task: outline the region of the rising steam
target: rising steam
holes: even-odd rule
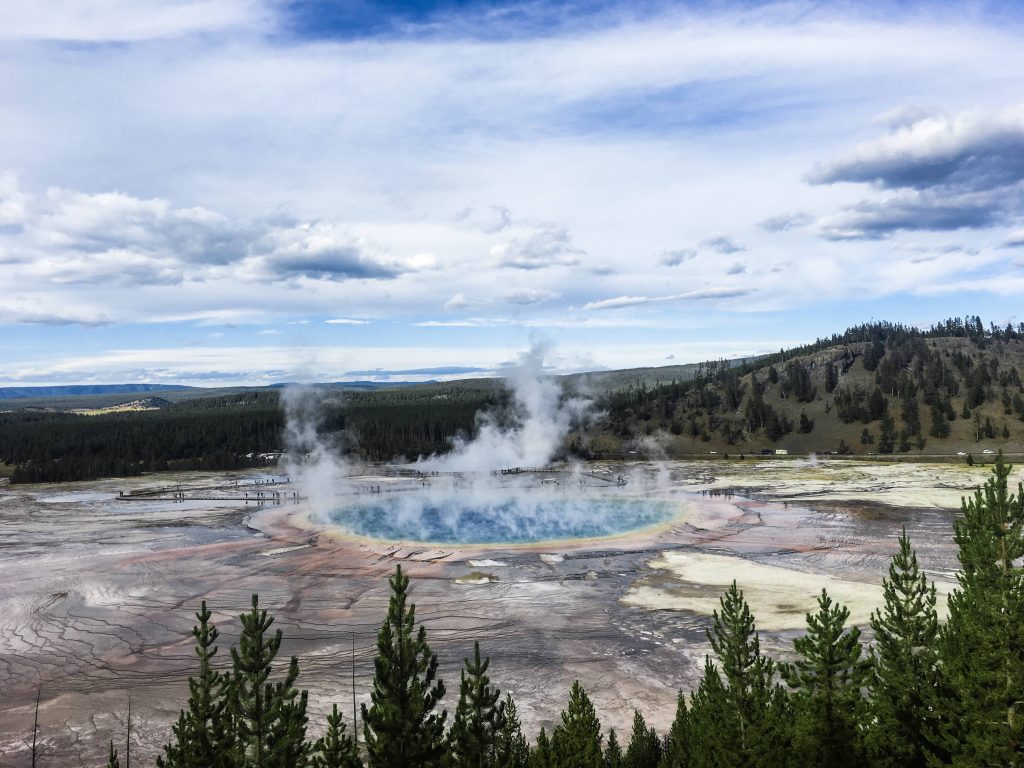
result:
[[[536,345],[520,357],[519,362],[507,374],[506,381],[514,393],[511,413],[501,414],[512,426],[499,424],[499,414],[487,412],[478,414],[478,435],[471,440],[460,438],[454,439],[451,453],[441,456],[435,455],[417,462],[419,466],[432,470],[464,472],[490,472],[502,467],[539,467],[547,465],[563,447],[565,439],[574,425],[584,421],[591,409],[592,401],[582,397],[564,398],[559,382],[544,372],[544,359],[548,349],[541,345]]]
[[[318,387],[306,385],[289,385],[280,394],[285,413],[284,445],[286,450],[281,466],[298,485],[315,512],[324,512],[336,506],[336,497],[347,488],[348,466],[340,450],[321,435],[319,429],[324,417],[323,403],[324,393]]]

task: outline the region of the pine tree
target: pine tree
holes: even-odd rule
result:
[[[775,684],[763,718],[756,732],[755,748],[749,756],[749,764],[754,768],[779,768],[788,764],[793,750],[793,723],[795,715],[794,708],[788,691],[780,685]]]
[[[258,608],[258,596],[253,594],[251,611],[240,616],[242,627],[238,647],[231,649],[233,669],[229,693],[234,716],[237,741],[235,759],[246,768],[300,768],[305,765],[307,746],[305,742],[305,692],[300,693],[293,687],[299,673],[297,658],[292,657],[285,679],[277,684],[270,681],[271,671],[282,641],[281,629],[268,638],[267,634],[275,620],[266,610]]]
[[[537,741],[530,753],[528,766],[531,768],[555,768],[555,759],[550,740],[547,735],[544,727],[542,727],[538,735]]]
[[[362,718],[364,722],[364,739],[370,768],[405,768],[410,765],[419,768],[433,768],[439,764],[445,750],[444,731],[446,712],[435,713],[434,709],[445,693],[444,682],[437,678],[438,660],[427,644],[425,628],[421,625],[414,637],[415,604],[407,604],[408,579],[398,564],[395,574],[389,581],[392,590],[387,617],[378,633],[375,669],[370,707],[362,706]]]
[[[614,727],[609,732],[608,738],[605,749],[603,764],[605,768],[623,768],[623,762],[624,758]]]
[[[188,678],[189,694],[188,711],[181,711],[177,723],[171,728],[175,739],[164,747],[164,755],[157,758],[157,768],[192,768],[205,765],[210,768],[226,768],[231,765],[234,740],[227,704],[227,677],[213,669],[212,661],[217,651],[216,642],[220,633],[210,621],[212,614],[203,600],[199,613],[195,614],[198,624],[193,627],[192,634],[195,640],[194,650],[199,662],[198,676]]]
[[[120,764],[117,751],[113,745],[113,740],[111,740],[109,746],[109,753],[108,762],[106,768],[120,768]]]
[[[522,732],[516,706],[510,694],[507,694],[504,701],[504,721],[496,736],[495,745],[495,768],[527,768],[529,757],[529,746]]]
[[[676,713],[668,735],[659,768],[687,768],[689,764],[689,743],[690,739],[689,728],[689,715],[684,694],[680,691],[677,697]]]
[[[561,724],[556,728],[552,738],[553,768],[601,768],[603,760],[601,745],[602,735],[599,721],[592,703],[578,680],[572,686],[568,706],[561,714]]]
[[[486,768],[493,763],[497,735],[504,725],[504,703],[499,703],[500,691],[492,686],[486,672],[489,666],[489,658],[481,659],[479,645],[478,641],[474,645],[474,657],[472,661],[468,658],[464,659],[464,669],[461,674],[459,699],[449,739],[450,761],[453,768]]]
[[[277,717],[271,730],[269,766],[273,768],[306,768],[311,745],[306,740],[308,692],[296,689],[294,685],[299,674],[298,659],[293,656],[290,661],[289,668],[284,680],[275,684],[273,690],[273,699]]]
[[[690,743],[689,747],[690,765],[694,768],[734,768],[742,763],[742,748],[737,740],[729,738],[730,730],[735,719],[726,689],[722,683],[721,677],[710,656],[706,656],[704,674],[696,690],[691,696],[689,720]]]
[[[362,762],[359,757],[354,739],[346,731],[346,726],[336,704],[333,704],[332,712],[327,718],[328,727],[326,732],[315,744],[310,768],[362,768]]]
[[[801,765],[825,768],[859,768],[864,764],[861,728],[864,720],[862,691],[870,669],[870,661],[861,658],[863,649],[859,640],[860,632],[856,626],[846,630],[845,624],[850,610],[833,602],[824,589],[818,599],[819,611],[807,614],[807,634],[794,640],[794,646],[799,658],[794,663],[781,666],[782,675],[796,694],[797,719],[794,731],[794,752]]]
[[[871,615],[874,636],[872,673],[869,686],[872,727],[868,737],[873,765],[888,767],[924,768],[926,764],[926,725],[937,680],[936,676],[938,624],[935,587],[919,569],[916,555],[904,528],[899,540],[899,550],[890,563],[888,578],[883,580],[884,607]]]
[[[758,751],[757,732],[763,721],[772,688],[774,665],[772,661],[761,654],[754,618],[735,580],[720,601],[721,611],[714,611],[712,628],[708,633],[710,644],[718,657],[727,686],[726,698],[728,707],[721,737],[736,742],[743,761]]]
[[[934,705],[937,713],[932,760],[958,766],[1021,765],[1024,752],[1024,627],[1024,574],[1019,563],[1024,554],[1024,487],[1019,486],[1016,497],[1008,492],[1008,477],[1013,467],[1004,463],[1001,451],[993,468],[993,474],[973,498],[962,500],[962,518],[953,523],[961,568],[958,578],[959,586],[949,597],[949,619],[940,633],[940,693]]]
[[[631,739],[624,758],[624,768],[657,768],[661,755],[661,743],[654,729],[648,729],[641,713],[635,709]]]

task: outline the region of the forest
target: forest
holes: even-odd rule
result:
[[[1024,450],[1024,326],[985,327],[978,317],[947,320],[926,330],[882,322],[861,325],[812,344],[747,361],[711,361],[694,367],[691,377],[652,384],[618,378],[614,387],[596,394],[592,410],[599,417],[567,436],[561,457],[601,458],[648,452],[653,439],[661,456],[687,456],[716,453],[751,454],[783,447],[792,452],[854,454],[933,454],[986,449]],[[12,482],[57,482],[175,470],[229,470],[273,464],[284,449],[281,389],[269,388],[171,403],[156,411],[85,416],[67,412],[13,411],[0,414],[0,464],[12,467]],[[497,379],[481,379],[358,391],[323,390],[319,430],[348,453],[371,462],[446,453],[456,436],[472,437],[485,411],[510,424],[515,421],[509,390]],[[579,376],[572,376],[566,386],[585,386]]]
[[[1011,494],[1007,481],[1012,469],[1000,455],[986,484],[964,502],[953,527],[960,566],[946,621],[940,621],[935,586],[927,581],[905,529],[883,580],[884,603],[870,617],[871,642],[863,641],[860,628],[846,624],[850,613],[823,590],[788,658],[776,660],[761,653],[755,617],[735,581],[721,598],[707,631],[711,649],[696,691],[679,693],[674,721],[667,733],[658,734],[637,710],[630,735],[604,731],[582,681],[575,682],[553,731],[524,735],[514,697],[497,689],[488,675],[491,663],[476,643],[461,672],[454,714],[439,706],[447,691],[424,626],[417,626],[408,577],[396,567],[387,615],[379,629],[371,698],[348,723],[337,703],[317,739],[308,734],[307,691],[299,689],[300,659],[277,660],[283,636],[254,594],[251,610],[241,615],[240,642],[221,665],[215,658],[218,632],[204,601],[192,632],[198,668],[188,683],[188,699],[156,764],[161,768],[494,768],[807,768],[965,766],[1016,766],[1024,764],[1024,585],[1024,487]],[[120,768],[119,746],[110,741],[107,767]],[[120,751],[129,750],[130,731]]]

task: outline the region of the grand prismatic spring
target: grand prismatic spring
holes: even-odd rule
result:
[[[634,705],[652,713],[651,724],[667,728],[677,689],[693,687],[708,649],[705,632],[721,591],[735,578],[746,591],[768,652],[786,651],[822,585],[848,605],[862,628],[880,599],[879,581],[901,528],[906,524],[929,574],[946,592],[956,565],[950,527],[961,496],[985,479],[988,469],[945,465],[795,460],[596,464],[586,469],[504,475],[434,474],[408,469],[352,470],[337,493],[313,506],[297,482],[272,474],[183,474],[58,486],[0,487],[4,557],[0,565],[0,681],[9,703],[0,719],[0,747],[7,761],[21,758],[37,690],[42,687],[41,725],[48,751],[65,766],[91,765],[108,733],[123,726],[130,691],[140,760],[154,757],[186,695],[183,682],[192,669],[192,612],[205,597],[221,629],[223,652],[236,640],[236,618],[256,591],[286,635],[282,654],[299,654],[313,717],[323,716],[334,702],[349,702],[353,643],[357,700],[368,699],[375,637],[388,601],[387,577],[399,561],[413,579],[413,599],[449,682],[476,639],[493,659],[490,674],[501,688],[514,693],[527,728],[551,725],[574,678],[584,679],[605,726],[628,727]]]

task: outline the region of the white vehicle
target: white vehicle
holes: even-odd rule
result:
[[[958,456],[966,456],[967,454],[967,453],[963,451],[956,452]]]
[[[996,452],[990,449],[984,449],[982,453],[985,454],[993,454]]]

